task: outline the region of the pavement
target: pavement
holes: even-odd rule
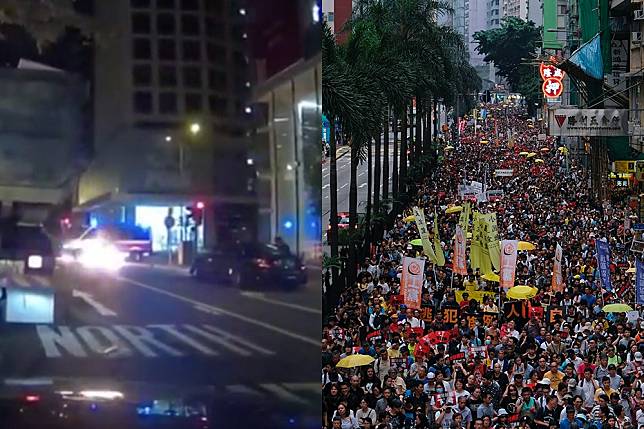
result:
[[[242,289],[212,282],[201,282],[189,276],[184,268],[131,263],[115,273],[91,271],[75,266],[59,266],[52,281],[56,289],[56,320],[54,325],[0,324],[0,378],[7,380],[47,380],[51,379],[94,380],[117,379],[125,382],[158,383],[175,386],[214,386],[224,399],[220,407],[236,406],[247,411],[235,417],[235,423],[242,424],[244,418],[260,418],[253,413],[265,415],[283,410],[300,419],[315,416],[319,425],[319,383],[311,381],[311,374],[319,374],[320,285],[320,269],[309,269],[309,282],[291,292],[259,285],[249,285]],[[282,420],[275,427],[287,427]]]
[[[350,149],[337,156],[336,160],[337,176],[337,184],[338,212],[349,211],[349,189],[351,173],[350,169],[351,159]],[[327,163],[322,166],[322,213],[323,231],[326,232],[329,224],[330,200],[330,190],[329,165]],[[358,165],[358,211],[366,212],[365,204],[367,197],[367,182],[368,174],[367,163],[366,161]],[[391,178],[393,158],[393,136],[391,134],[389,148],[389,181],[391,184]],[[384,154],[381,153],[381,161],[384,160]]]

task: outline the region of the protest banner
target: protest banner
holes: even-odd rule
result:
[[[486,235],[485,238],[487,242],[485,247],[487,250],[489,262],[497,272],[500,268],[500,258],[501,252],[496,214],[497,213],[489,213],[485,215]],[[482,272],[485,274],[488,272]]]
[[[424,266],[425,260],[416,258],[404,257],[403,260],[403,267],[401,279],[401,291],[404,297],[404,303],[408,308],[419,309],[421,308],[421,297],[424,278]]]
[[[439,266],[445,266],[445,255],[441,243],[438,226],[438,217],[436,211],[434,211],[434,216],[433,229],[434,235],[433,239],[434,243],[434,250],[436,258],[436,264]]]
[[[603,240],[598,239],[595,241],[596,251],[596,255],[600,277],[603,288],[610,292],[612,291],[612,288],[610,276],[610,248],[608,243]]]
[[[413,208],[413,212],[415,219],[416,224],[418,229],[424,253],[429,259],[433,263],[437,262],[436,256],[429,239],[429,234],[427,226],[425,219],[423,210],[418,207],[414,206]]]
[[[644,265],[638,257],[636,260],[636,304],[644,304]]]
[[[463,230],[460,225],[456,225],[456,233],[454,243],[454,273],[462,275],[467,275],[466,248],[466,241],[465,234]]]
[[[489,296],[491,298],[496,301],[498,296],[495,292],[489,291],[478,291],[464,290],[466,291],[457,290],[455,293],[456,301],[460,304],[463,300],[463,294],[466,293],[469,295],[469,300],[475,300],[481,304],[485,296]]]
[[[553,272],[551,285],[554,292],[562,292],[564,288],[564,285],[562,273],[562,253],[563,251],[561,245],[557,242],[554,261],[553,268]]]
[[[502,251],[500,265],[501,263],[500,272],[500,287],[506,290],[514,286],[515,276],[518,245],[518,240],[502,240],[501,245]]]

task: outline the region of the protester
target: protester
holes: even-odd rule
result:
[[[634,234],[632,227],[637,218],[632,201],[640,201],[636,189],[616,187],[614,183],[606,183],[606,197],[600,200],[587,185],[591,174],[579,159],[544,132],[542,125],[513,109],[507,114],[497,105],[485,104],[490,114],[475,131],[473,120],[463,127],[459,141],[451,140],[452,150],[439,143],[438,167],[413,188],[415,195],[403,214],[397,217],[357,271],[359,281],[343,292],[333,315],[324,323],[323,426],[332,428],[334,416],[341,416],[341,428],[360,423],[351,415],[368,412],[375,427],[408,428],[569,428],[644,427],[644,356],[644,325],[635,294],[635,280],[629,268],[635,267],[634,254],[629,251]],[[521,300],[511,300],[495,278],[472,264],[473,214],[463,230],[467,247],[464,276],[457,273],[454,239],[461,214],[449,214],[449,206],[465,209],[466,194],[459,194],[459,185],[482,182],[488,190],[498,190],[499,199],[472,201],[471,210],[481,216],[495,214],[499,240],[517,240],[532,243],[535,249],[517,252],[514,284],[536,286],[537,296]],[[405,305],[403,261],[406,257],[423,260],[418,306]],[[420,237],[416,221],[408,221],[414,206],[424,210],[431,245],[446,263],[426,255],[424,247],[410,244]],[[374,356],[373,364],[347,369],[335,368],[343,353]],[[606,242],[610,250],[607,271],[596,262],[600,240]],[[602,308],[609,303],[629,303],[637,312],[605,313]],[[556,247],[561,246],[561,288],[554,277]],[[382,387],[382,395],[375,400],[373,391]]]

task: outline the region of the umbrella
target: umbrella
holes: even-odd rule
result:
[[[544,147],[540,149],[542,152],[546,152],[550,151],[550,148],[546,147]]]
[[[443,149],[447,150],[451,150],[455,148],[454,147],[450,145],[447,146]]]
[[[410,241],[410,244],[414,246],[422,246],[422,242],[421,239],[415,239]]]
[[[521,300],[525,299],[529,299],[537,295],[538,289],[530,286],[524,285],[520,285],[511,288],[507,291],[506,295],[508,298]]]
[[[449,214],[461,212],[463,209],[463,207],[461,206],[451,206],[453,207],[448,207],[445,211],[446,214]]]
[[[544,160],[542,159],[535,159],[534,162],[539,163],[544,163]]]
[[[481,140],[480,143],[483,144],[487,144],[490,142],[487,140]]]
[[[528,251],[535,250],[535,245],[529,242],[523,241],[519,241],[518,244],[517,249],[521,251]]]
[[[494,282],[499,282],[500,280],[500,279],[499,275],[492,272],[491,272],[484,274],[482,277],[483,279]]]
[[[569,151],[567,147],[562,147],[564,146],[557,148],[558,151],[564,154],[567,154]]]
[[[523,151],[525,152],[520,152],[519,155],[524,156],[530,155],[529,154],[529,152],[527,152]]]
[[[356,354],[347,356],[339,361],[336,365],[336,367],[346,368],[350,368],[367,365],[371,364],[375,359],[369,355]]]
[[[615,304],[611,304],[605,305],[601,310],[607,313],[616,313],[632,311],[633,310],[628,304],[618,303],[613,303]]]
[[[416,220],[415,217],[416,216],[411,215],[406,217],[402,220],[405,222],[411,222]]]
[[[532,152],[528,154],[527,157],[528,158],[529,158],[533,157],[537,155],[535,152]]]

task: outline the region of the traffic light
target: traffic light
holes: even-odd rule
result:
[[[194,224],[198,226],[202,224],[203,220],[203,216],[205,205],[203,202],[200,201],[186,208],[188,212],[187,218],[193,220]]]

